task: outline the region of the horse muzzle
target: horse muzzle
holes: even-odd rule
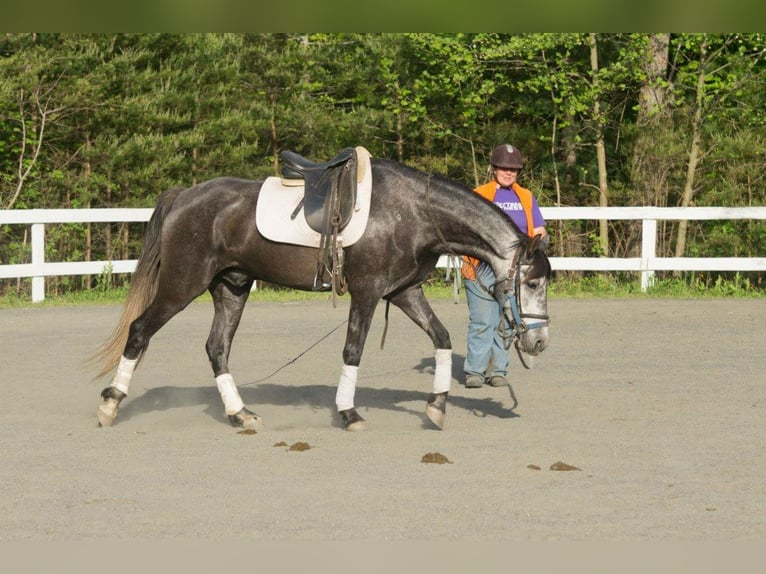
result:
[[[519,336],[519,346],[521,350],[530,355],[535,356],[540,354],[548,347],[549,341],[547,326],[527,330]]]

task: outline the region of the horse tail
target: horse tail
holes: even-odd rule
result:
[[[175,200],[184,188],[171,188],[161,194],[146,228],[142,250],[139,256],[136,269],[132,276],[129,290],[122,314],[116,327],[111,335],[99,348],[92,358],[99,372],[93,378],[99,379],[111,373],[118,365],[128,339],[130,324],[140,316],[153,300],[157,292],[160,265],[161,235],[164,222]],[[140,362],[145,350],[144,348],[137,358]]]

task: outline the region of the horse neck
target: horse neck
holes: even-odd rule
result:
[[[447,245],[435,245],[437,250],[457,253],[471,256],[490,263],[495,270],[509,262],[515,249],[524,237],[503,212],[468,188],[460,185],[433,181],[429,185],[426,209],[431,209],[438,242]]]

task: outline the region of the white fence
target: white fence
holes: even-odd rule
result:
[[[642,220],[642,246],[640,256],[628,258],[596,257],[551,257],[553,270],[608,271],[633,271],[641,273],[641,288],[645,291],[651,283],[655,271],[691,270],[695,271],[766,271],[766,257],[656,257],[657,222],[664,220],[720,220],[743,219],[766,220],[766,207],[749,207],[737,208],[715,207],[665,208],[651,207],[542,207],[542,213],[548,222],[558,220]],[[147,222],[153,209],[139,209],[52,209],[30,210],[0,210],[0,224],[31,225],[31,264],[0,265],[0,279],[32,277],[32,300],[36,303],[45,299],[44,280],[46,276],[102,274],[106,269],[113,273],[129,273],[135,270],[136,260],[73,262],[45,262],[45,224],[61,223],[110,222]],[[453,270],[455,262],[443,255],[438,265]],[[456,289],[459,274],[455,273]]]

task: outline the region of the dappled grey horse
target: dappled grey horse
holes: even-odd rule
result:
[[[439,429],[443,427],[451,381],[452,347],[449,333],[430,306],[421,288],[442,254],[468,255],[490,264],[499,281],[485,287],[500,301],[511,300],[506,313],[506,326],[521,350],[535,356],[548,345],[547,286],[551,268],[538,237],[529,239],[499,208],[460,183],[438,175],[428,174],[390,160],[372,158],[369,169],[372,181],[368,219],[362,235],[351,245],[342,247],[344,283],[350,296],[350,310],[335,403],[343,426],[346,430],[363,430],[366,424],[353,405],[358,370],[376,306],[381,299],[396,306],[425,331],[435,346],[435,369],[433,386],[424,412]],[[244,405],[228,366],[229,351],[254,279],[298,290],[316,290],[317,261],[323,259],[319,248],[278,242],[265,238],[256,226],[255,213],[264,182],[222,176],[185,189],[171,189],[162,194],[145,231],[144,243],[119,325],[99,351],[100,378],[113,374],[112,383],[102,391],[98,414],[100,426],[112,426],[121,401],[128,395],[131,378],[153,335],[206,289],[213,295],[214,317],[206,348],[227,418],[235,427],[258,428],[262,419]],[[536,317],[534,324],[524,322],[528,317]]]

